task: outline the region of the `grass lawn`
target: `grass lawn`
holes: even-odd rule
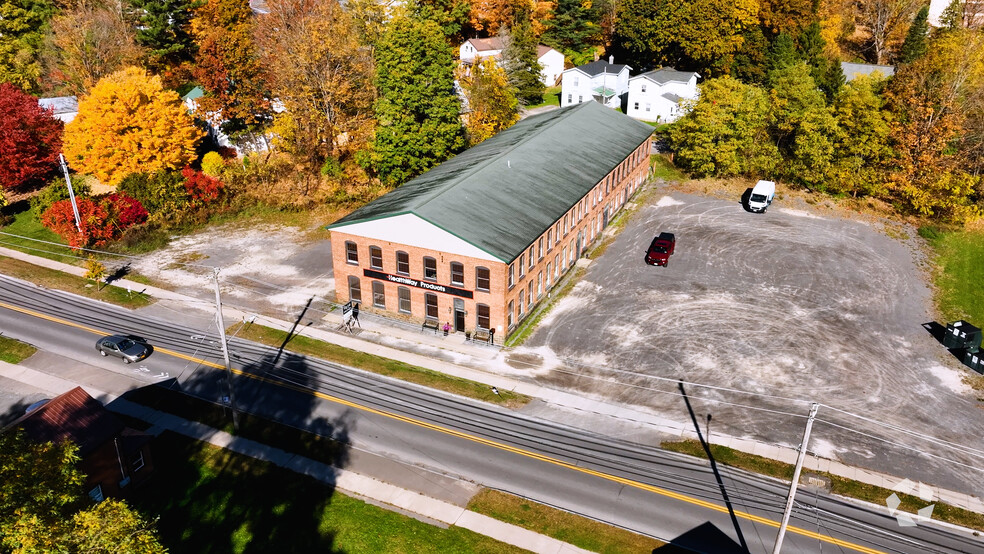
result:
[[[138,490],[131,502],[145,514],[160,516],[157,526],[163,543],[172,552],[215,553],[364,553],[415,553],[419,552],[502,553],[523,552],[516,548],[458,527],[443,528],[426,524],[393,511],[386,510],[344,495],[315,479],[168,432],[156,439],[153,449],[156,474],[148,485]]]
[[[557,539],[590,551],[607,554],[625,554],[651,552],[667,543],[616,527],[495,490],[485,489],[470,500],[468,509],[508,523],[522,527]]]
[[[0,263],[3,267],[4,274],[40,285],[46,288],[61,290],[87,297],[92,299],[106,302],[133,309],[146,306],[154,302],[154,298],[135,292],[129,293],[126,289],[114,286],[100,286],[91,280],[54,270],[38,266],[18,260],[0,256]]]
[[[0,234],[0,246],[11,248],[27,253],[67,263],[74,263],[76,259],[74,254],[69,248],[36,242],[38,240],[47,241],[62,245],[66,245],[65,241],[58,235],[46,228],[35,218],[32,210],[28,209],[19,213],[14,214],[14,221],[8,225],[0,227],[0,232],[26,237],[25,239]]]
[[[794,466],[781,462],[716,445],[710,445],[711,452],[716,462],[789,481],[792,477]],[[886,500],[894,491],[822,472],[811,472],[828,478],[831,482],[831,493],[876,504],[884,505]],[[984,530],[984,515],[937,502],[932,515],[932,519],[980,530]],[[661,443],[661,448],[706,459],[706,452],[697,440],[674,441]],[[917,510],[929,504],[915,496],[896,493],[901,500],[900,509],[915,514]]]
[[[451,376],[395,360],[350,349],[301,335],[294,335],[285,347],[294,352],[350,366],[451,393],[487,402],[500,404],[510,408],[518,408],[529,402],[530,397],[500,389],[498,394],[493,393],[488,385]],[[230,327],[227,332],[241,338],[271,346],[279,347],[287,336],[286,332],[255,324],[244,325],[240,323]]]
[[[535,105],[526,106],[526,110],[548,106],[560,106],[560,100],[561,86],[555,86],[553,87],[547,87],[544,93],[542,102]]]
[[[984,326],[984,281],[981,277],[981,268],[984,268],[984,232],[976,231],[962,231],[940,232],[930,228],[922,228],[919,233],[930,241],[935,249],[937,270],[935,277],[936,293],[936,303],[944,324],[960,319],[964,319],[977,326]]]
[[[666,154],[655,154],[651,156],[652,177],[663,179],[667,181],[681,181],[687,179],[686,175],[676,167]]]
[[[13,364],[17,364],[34,354],[36,352],[36,348],[26,343],[11,338],[0,336],[0,360]]]

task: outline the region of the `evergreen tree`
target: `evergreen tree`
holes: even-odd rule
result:
[[[964,4],[962,0],[952,0],[945,10],[942,13],[940,17],[940,31],[951,31],[961,27],[963,20]]]
[[[761,84],[765,81],[769,50],[769,43],[762,30],[760,25],[752,25],[742,32],[744,47],[736,54],[732,70],[732,74],[745,83]]]
[[[929,6],[923,6],[917,14],[907,33],[905,40],[900,50],[899,59],[900,63],[910,63],[923,56],[927,50],[927,43],[929,31],[928,20]]]
[[[575,61],[587,61],[583,58],[590,57],[591,46],[600,42],[601,27],[598,20],[601,14],[593,6],[589,8],[582,0],[558,0],[551,13],[552,17],[545,22],[546,30],[540,38],[541,42],[556,49]]]
[[[153,67],[163,69],[176,67],[185,62],[192,61],[194,54],[194,41],[189,31],[189,24],[194,15],[194,10],[204,3],[200,0],[130,0],[131,5],[139,14],[140,25],[137,30],[136,42],[148,49],[148,63]]]
[[[375,51],[377,71],[376,84],[378,95],[375,105],[377,127],[371,164],[386,185],[399,185],[450,158],[465,147],[465,137],[459,120],[460,104],[454,89],[454,61],[451,49],[440,27],[433,21],[399,17],[390,22]]]
[[[509,79],[510,84],[516,91],[516,96],[522,106],[539,104],[542,100],[545,87],[541,79],[542,67],[538,60],[537,49],[538,43],[533,33],[529,9],[517,6],[514,16],[513,26],[510,32],[508,43],[502,53],[503,65]]]
[[[818,87],[824,92],[828,102],[832,101],[839,91],[844,81],[839,62],[830,58],[826,55],[826,43],[821,33],[821,28],[819,22],[813,22],[805,28],[798,38],[800,53],[810,68],[810,73]]]
[[[767,72],[770,74],[778,70],[782,70],[798,63],[801,59],[796,49],[796,45],[792,37],[788,34],[783,32],[777,35],[770,46],[766,62]]]

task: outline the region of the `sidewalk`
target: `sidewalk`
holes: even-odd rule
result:
[[[234,436],[199,423],[190,421],[130,402],[111,393],[84,386],[87,393],[99,400],[114,412],[139,419],[153,425],[148,431],[156,436],[167,430],[257,459],[320,480],[350,495],[361,497],[441,523],[464,528],[514,546],[538,553],[585,554],[590,552],[564,542],[467,510],[460,506],[413,492],[349,470],[334,468],[322,463],[250,440]],[[0,361],[0,376],[29,384],[54,396],[72,389],[78,384],[42,372]]]
[[[489,367],[500,355],[498,348],[467,342],[462,335],[444,335],[385,325],[372,321],[363,321],[364,327],[351,334],[332,331],[341,325],[341,314],[331,313],[322,318],[323,329],[313,325],[304,327],[300,334],[356,350],[401,361],[443,373],[526,395],[552,405],[574,411],[641,424],[670,438],[698,439],[691,425],[632,408],[596,400],[572,393],[539,385],[523,380],[519,370],[514,377],[475,368]],[[846,465],[831,459],[808,456],[804,462],[804,469],[824,472],[887,489],[893,489],[905,481],[895,476]],[[796,463],[797,449],[715,433],[711,443],[791,464]],[[984,514],[984,500],[973,496],[932,486],[933,498],[951,505]],[[1,255],[81,276],[86,272],[82,268],[0,247]],[[223,312],[226,323],[255,317],[255,323],[285,331],[292,329],[294,323],[224,307]],[[166,290],[124,280],[115,281],[114,285],[144,292],[153,297],[187,302],[191,298]],[[495,366],[501,370],[503,364]]]

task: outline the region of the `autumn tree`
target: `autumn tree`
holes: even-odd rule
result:
[[[123,4],[109,0],[77,0],[74,4],[53,18],[51,24],[52,31],[49,64],[51,68],[49,77],[54,84],[72,95],[83,95],[102,78],[138,61],[142,56],[142,49],[136,44],[133,22],[129,20]]]
[[[464,135],[459,119],[460,106],[453,84],[454,61],[450,47],[437,23],[400,16],[390,23],[376,50],[376,87],[379,94],[375,104],[377,123],[371,164],[388,185],[398,185],[455,155],[465,147]]]
[[[514,124],[519,119],[518,110],[518,101],[513,93],[504,70],[498,66],[493,57],[486,57],[472,67],[467,76],[463,76],[460,81],[468,102],[469,111],[467,117],[466,129],[470,144],[478,144]]]
[[[504,70],[520,104],[525,106],[542,103],[545,86],[542,81],[542,66],[538,60],[538,43],[533,34],[529,9],[517,6],[514,16],[513,23],[508,35],[508,39],[504,38],[505,46],[502,52],[502,66]]]
[[[769,42],[762,30],[761,25],[751,25],[742,32],[742,47],[735,55],[732,67],[731,74],[745,83],[762,84],[766,77],[769,52]]]
[[[194,14],[194,9],[201,6],[201,0],[129,0],[131,5],[138,12],[140,25],[136,33],[136,41],[145,48],[148,63],[151,67],[168,74],[172,73],[177,68],[194,60],[195,44],[190,32],[190,22]]]
[[[857,7],[857,23],[867,32],[865,45],[869,54],[869,61],[879,64],[887,63],[892,46],[902,39],[901,34],[905,30],[922,3],[920,0],[859,0]]]
[[[826,42],[822,35],[821,25],[815,21],[805,27],[797,40],[800,54],[810,68],[810,73],[818,87],[823,91],[828,102],[832,101],[844,83],[845,79],[839,61],[828,56]]]
[[[449,44],[459,45],[463,40],[463,34],[469,22],[469,13],[472,5],[466,0],[412,0],[406,4],[409,14],[420,21],[431,21],[438,25]]]
[[[386,23],[391,16],[393,0],[350,0],[345,3],[345,8],[351,17],[356,30],[360,38],[360,42],[373,50],[385,30]]]
[[[70,165],[79,172],[90,174],[104,182],[114,186],[130,173],[175,169],[183,166],[194,158],[196,145],[203,134],[194,124],[175,92],[163,89],[160,78],[148,75],[144,70],[130,67],[102,79],[92,90],[90,95],[80,100],[78,117],[65,127],[64,150]]]
[[[472,0],[469,15],[469,25],[471,29],[487,36],[496,36],[502,28],[510,28],[514,13],[514,7],[518,1],[522,2],[524,0]]]
[[[0,83],[9,82],[26,91],[30,92],[38,89],[43,71],[42,52],[46,27],[54,10],[52,3],[47,0],[2,0],[0,4]]]
[[[836,130],[836,122],[827,106],[825,97],[816,85],[805,62],[800,62],[785,68],[776,70],[768,77],[772,87],[770,91],[769,132],[785,162],[782,168],[784,173],[790,180],[814,186],[825,181],[833,157],[833,144],[832,137]]]
[[[51,111],[40,108],[36,98],[25,93],[11,83],[0,83],[0,188],[30,187],[41,183],[56,169],[62,145],[62,122],[54,118]]]
[[[894,156],[891,146],[892,114],[888,111],[883,94],[886,80],[871,76],[861,75],[845,85],[838,94],[833,105],[834,116],[837,121],[837,131],[834,137],[834,160],[828,181],[820,187],[828,192],[856,196],[881,196],[885,194],[886,172]]]
[[[769,99],[760,87],[743,83],[731,77],[708,79],[700,85],[700,95],[690,111],[670,127],[670,139],[676,153],[674,161],[678,166],[697,176],[769,175],[779,163],[779,154],[768,134]]]
[[[928,16],[930,6],[926,5],[921,8],[909,28],[905,39],[899,52],[898,61],[901,63],[911,63],[926,54],[929,33]]]
[[[758,17],[761,24],[773,36],[783,32],[793,36],[797,36],[809,25],[814,21],[815,0],[762,0],[759,4]]]
[[[272,111],[267,87],[254,40],[256,20],[251,11],[248,0],[209,0],[196,10],[191,23],[191,30],[197,49],[193,76],[207,93],[196,101],[201,112],[231,137],[254,136],[270,121]]]
[[[257,43],[272,92],[286,110],[275,116],[277,145],[290,153],[309,170],[317,169],[330,157],[338,159],[364,147],[370,137],[374,119],[372,108],[375,97],[373,60],[368,49],[361,46],[355,23],[336,0],[268,0],[269,14],[260,20],[257,30]]]

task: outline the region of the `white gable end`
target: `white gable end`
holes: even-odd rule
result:
[[[333,229],[346,233],[382,241],[390,242],[485,260],[503,262],[490,254],[413,214],[402,215],[336,227]]]

